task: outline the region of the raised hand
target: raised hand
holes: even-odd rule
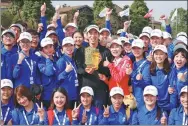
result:
[[[178,76],[178,80],[180,80],[184,82],[186,81],[186,79],[187,75],[186,77],[187,71],[184,73],[178,73],[177,78]]]
[[[18,56],[18,62],[16,63],[21,64],[23,60],[25,57],[25,56],[21,51]]]
[[[60,13],[59,12],[61,8],[61,6],[60,5],[56,5],[55,9],[56,13]]]
[[[139,74],[137,74],[136,79],[137,80],[142,80],[142,75],[139,71]]]
[[[43,52],[41,51],[38,52],[44,57],[47,58],[49,58],[49,56]]]
[[[126,74],[129,75],[131,74],[133,70],[132,71],[131,64],[127,64],[126,67]],[[124,63],[125,63],[125,62],[124,61]]]
[[[74,108],[72,111],[72,118],[74,118],[74,119],[78,117],[79,113],[79,109],[81,105],[81,102],[77,108],[76,106],[76,102]]]
[[[167,119],[164,112],[162,113],[162,117],[160,121],[162,125],[167,125]]]
[[[92,74],[95,70],[95,68],[91,67],[86,67],[85,70],[88,74]]]
[[[39,22],[37,32],[40,33],[43,29],[43,25],[44,24],[40,23]]]
[[[113,10],[114,9],[106,8],[106,15],[111,15]]]
[[[77,19],[79,15],[79,10],[77,10],[74,15],[74,18]]]
[[[103,63],[103,66],[106,67],[108,66],[110,62],[109,63],[107,56],[106,59]]]
[[[37,114],[39,115],[40,121],[44,121],[44,119],[45,111],[43,107],[43,103],[41,101],[41,108],[36,102],[37,108],[38,106],[38,110]]]
[[[45,13],[46,11],[46,3],[44,2],[45,3],[41,6],[40,11],[41,9],[41,13]]]
[[[86,111],[84,108],[82,116],[82,122],[81,120],[82,124],[87,122],[87,118]]]
[[[109,117],[109,110],[110,106],[109,108],[108,104],[106,108],[103,104],[104,110],[103,116],[107,118]]]
[[[73,69],[72,65],[70,64],[72,63],[67,63],[66,61],[66,67],[65,71],[68,72],[72,71]]]
[[[164,14],[160,16],[159,20],[164,20],[168,19],[166,15],[164,15]]]
[[[169,85],[168,89],[168,93],[171,94],[174,92],[174,88]]]

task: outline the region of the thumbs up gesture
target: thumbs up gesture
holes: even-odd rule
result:
[[[136,80],[141,80],[142,78],[142,74],[140,72],[138,75],[137,73]]]
[[[178,73],[177,78],[178,76],[178,80],[180,80],[184,82],[186,81],[186,77],[187,71],[184,73]]]
[[[107,118],[109,117],[109,110],[110,106],[109,108],[108,104],[106,108],[103,104],[104,110],[103,116]]]
[[[68,72],[72,71],[73,69],[72,65],[70,64],[72,63],[67,63],[66,61],[66,67],[65,71]]]
[[[103,66],[106,67],[108,66],[110,62],[109,63],[107,56],[106,59],[103,63]]]
[[[127,64],[126,67],[126,74],[129,75],[131,74],[133,70],[132,69],[130,64]]]
[[[160,120],[162,125],[167,125],[167,119],[164,112],[163,111],[162,116],[161,120]]]
[[[82,123],[86,123],[87,122],[87,118],[86,111],[84,108],[82,116]]]

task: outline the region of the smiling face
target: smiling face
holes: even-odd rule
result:
[[[119,45],[115,43],[113,43],[110,47],[111,54],[115,57],[119,57],[121,54],[123,50],[122,46]]]
[[[149,94],[145,94],[147,95],[144,95],[144,101],[146,105],[151,106],[155,105],[157,100],[157,97]]]
[[[187,92],[183,92],[180,97],[180,101],[183,107],[188,109],[188,99],[187,101],[188,97],[188,93]]]
[[[156,50],[154,53],[154,60],[155,60],[157,64],[163,64],[165,59],[167,58],[167,54],[160,50]]]
[[[28,106],[30,102],[26,96],[18,96],[18,94],[16,98],[18,103],[18,104],[24,107]]]
[[[72,55],[74,51],[74,46],[73,45],[68,43],[69,44],[65,44],[63,47],[63,50],[65,54],[70,55]]]
[[[76,30],[76,28],[72,26],[70,26],[66,28],[65,36],[67,37],[71,37],[72,35]]]
[[[162,45],[163,43],[163,41],[161,37],[153,36],[152,35],[151,40],[150,38],[152,48],[154,48],[158,45]]]
[[[136,58],[143,57],[143,55],[144,49],[142,48],[136,47],[132,47],[132,52],[135,57]]]
[[[80,46],[82,45],[83,40],[83,36],[80,34],[82,33],[76,32],[73,37],[74,41],[75,41],[75,45]]]
[[[64,106],[66,102],[66,97],[63,93],[56,91],[58,92],[55,92],[53,97],[53,101],[56,107],[60,108],[64,107]]]
[[[32,35],[32,38],[31,47],[35,49],[36,48],[38,47],[39,40],[39,36],[37,35]]]
[[[45,54],[49,56],[53,56],[54,52],[55,52],[54,47],[52,44],[50,44],[46,45],[46,46],[42,48],[42,50]]]
[[[11,96],[13,92],[13,89],[7,86],[2,88],[1,89],[1,99],[4,100],[8,100]]]
[[[22,50],[22,51],[27,52],[30,50],[31,46],[31,42],[27,39],[22,39],[19,44]]]
[[[81,101],[81,102],[83,105],[84,106],[90,106],[92,102],[92,98],[93,100],[92,96],[87,93],[82,93],[80,97]]]
[[[187,62],[187,60],[185,56],[184,56],[182,52],[180,52],[174,56],[174,63],[177,69],[179,69],[183,67]]]
[[[119,94],[116,94],[112,96],[111,99],[112,104],[114,108],[120,108],[123,102],[123,98],[125,98],[123,96]]]
[[[147,36],[143,36],[139,39],[142,39],[144,43],[144,47],[148,47],[150,42],[150,40]]]
[[[129,43],[124,43],[123,47],[126,53],[127,51],[127,53],[131,52],[131,44]]]
[[[94,44],[98,43],[99,38],[99,34],[97,30],[93,29],[91,29],[90,31],[89,29],[88,36],[89,42],[90,44]]]
[[[14,44],[15,39],[11,33],[7,33],[3,35],[2,38],[3,41],[2,41],[4,45],[10,46]]]

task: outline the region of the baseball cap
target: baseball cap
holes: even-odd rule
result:
[[[54,24],[49,24],[47,27],[47,29],[52,28],[56,28]]]
[[[64,29],[66,30],[67,28],[71,26],[77,29],[78,29],[78,28],[75,23],[68,23],[65,27]]]
[[[42,46],[40,47],[45,47],[46,45],[51,44],[53,45],[53,42],[51,38],[47,37],[45,38],[43,38],[40,44]]]
[[[23,31],[23,26],[20,24],[13,24],[8,28],[14,27],[18,27],[22,33]]]
[[[47,37],[52,34],[55,34],[57,36],[56,32],[52,30],[49,31],[48,30],[45,36],[46,37]]]
[[[146,33],[150,35],[150,33],[151,33],[153,29],[151,27],[147,26],[143,28],[142,33]]]
[[[121,40],[119,39],[116,39],[112,40],[112,41],[109,46],[110,48],[111,46],[111,45],[115,43],[121,46],[123,46]]]
[[[144,32],[140,34],[139,37],[140,38],[144,36],[148,36],[146,37],[150,38],[150,35],[148,33]]]
[[[95,29],[98,33],[99,31],[99,27],[96,25],[89,25],[87,28],[87,32],[88,32],[92,29]]]
[[[16,35],[14,31],[10,29],[7,29],[3,31],[1,36],[5,35],[4,34],[8,33],[12,34],[15,39]]]
[[[187,45],[187,38],[184,36],[181,36],[177,37],[174,41],[175,46],[177,43],[182,43],[186,45]]]
[[[66,37],[63,39],[62,46],[64,46],[66,44],[70,44],[74,45],[74,39],[71,37]]]
[[[119,29],[117,32],[117,34],[121,34],[123,31],[123,29]]]
[[[32,40],[32,37],[30,33],[26,32],[22,32],[19,37],[18,41],[20,41],[24,39],[28,39],[31,43]]]
[[[177,37],[181,36],[185,36],[187,39],[187,34],[184,32],[179,32],[177,35]]]
[[[110,29],[104,28],[103,28],[98,32],[101,33],[104,31],[106,31],[110,34],[109,35],[111,34],[109,30]]]
[[[87,93],[91,95],[92,96],[94,96],[94,93],[92,88],[88,86],[85,86],[81,88],[80,94],[85,93]]]
[[[188,52],[188,51],[185,45],[180,43],[180,44],[175,45],[173,51],[174,52],[178,49],[182,48]]]
[[[171,33],[170,35],[169,33],[165,31],[164,33],[163,31],[163,39],[171,38],[172,39]]]
[[[119,41],[123,44],[127,43],[131,44],[129,41],[129,39],[125,37],[119,37],[118,40]]]
[[[160,29],[155,29],[151,31],[150,37],[156,36],[159,37],[163,37],[162,32]]]
[[[153,53],[154,52],[157,50],[160,50],[164,52],[164,53],[168,53],[167,50],[166,46],[164,45],[157,45],[154,49]]]
[[[124,93],[122,88],[118,87],[113,87],[110,92],[110,95],[111,97],[117,94],[119,94],[123,96],[124,96]]]
[[[149,94],[155,96],[159,95],[158,94],[158,91],[156,87],[152,85],[149,85],[145,87],[144,90],[143,95]]]
[[[1,88],[8,86],[9,87],[13,88],[13,84],[11,80],[7,79],[2,79],[1,82]]]
[[[179,95],[180,95],[185,92],[186,94],[188,91],[188,86],[187,85],[183,87],[182,87]]]
[[[136,47],[143,48],[144,47],[144,43],[143,40],[139,39],[135,39],[132,43],[132,47]]]

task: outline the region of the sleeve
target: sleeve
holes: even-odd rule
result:
[[[19,113],[15,108],[12,112],[12,124],[15,125],[19,125],[20,124],[19,119],[20,121],[19,117]]]
[[[167,27],[165,28],[166,32],[168,32],[170,35],[172,32],[172,30],[170,24],[165,26]]]
[[[105,25],[105,27],[111,31],[111,27],[110,20],[106,20]]]
[[[172,111],[170,113],[168,120],[168,125],[175,125],[175,117],[174,117],[176,113],[176,109],[172,109]]]
[[[62,42],[65,37],[65,33],[63,31],[63,26],[61,22],[61,18],[59,18],[59,20],[58,18],[56,22],[57,22],[56,34],[57,33],[60,44],[61,47],[62,43]]]
[[[176,108],[177,107],[178,99],[178,95],[176,91],[171,94],[170,95],[170,109]]]
[[[79,123],[78,119],[76,120],[72,120],[72,125],[79,125]]]
[[[41,61],[39,61],[38,66],[39,69],[41,73],[45,74],[47,76],[51,76],[55,74],[55,71],[53,63],[49,58],[46,58],[45,61],[45,63]]]
[[[138,116],[138,112],[135,110],[133,113],[131,123],[131,125],[139,125]]]
[[[108,118],[103,116],[103,112],[105,111],[103,111],[99,113],[98,120],[98,124],[101,125],[108,125]]]
[[[120,37],[126,37],[127,33],[128,32],[121,32]]]
[[[16,64],[13,70],[13,77],[14,79],[19,78],[20,74],[21,74],[21,70],[23,66],[22,64]]]
[[[45,38],[46,32],[47,32],[47,28],[46,17],[44,16],[45,17],[41,17],[40,20],[43,25],[43,29],[40,34],[40,43],[42,39]]]
[[[59,59],[57,62],[57,66],[58,70],[57,72],[58,76],[57,74],[58,81],[62,81],[67,78],[67,77],[69,73],[65,71],[66,67],[66,63],[63,59]]]
[[[48,120],[47,112],[45,110],[44,120],[43,121],[39,121],[39,125],[49,125]]]

